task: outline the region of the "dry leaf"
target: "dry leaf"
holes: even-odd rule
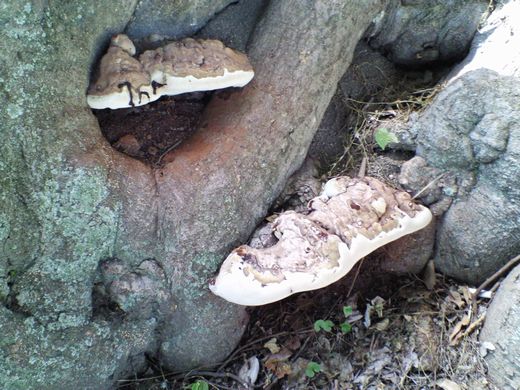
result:
[[[456,383],[448,379],[444,379],[437,380],[435,384],[440,387],[444,390],[461,390],[461,387]]]
[[[260,366],[259,359],[255,356],[253,356],[248,359],[240,369],[238,375],[243,381],[252,385],[255,383],[258,377]]]
[[[301,342],[299,338],[300,337],[294,336],[290,338],[284,343],[284,346],[288,348],[289,350],[294,351],[301,347]]]
[[[278,378],[282,378],[287,375],[291,374],[292,370],[290,365],[288,361],[289,358],[293,353],[286,348],[283,348],[279,353],[270,355],[263,364],[269,370],[275,374]]]
[[[290,375],[292,371],[290,364],[288,362],[266,361],[264,364],[265,367],[274,374],[277,378],[281,379],[285,376]]]
[[[462,319],[454,326],[454,328],[449,337],[450,342],[450,346],[452,346],[456,345],[462,336],[461,332],[462,328],[467,326],[470,322],[470,313],[466,313]]]
[[[263,345],[263,347],[268,349],[271,353],[271,354],[275,354],[279,352],[280,351],[280,347],[277,343],[277,339],[275,338],[273,338]]]
[[[449,295],[449,301],[453,303],[460,309],[464,307],[465,305],[465,303],[460,293],[456,291],[452,290],[450,290]]]
[[[389,324],[389,320],[390,319],[386,318],[385,319],[375,324],[375,328],[379,331],[384,331],[388,328]]]
[[[267,360],[272,360],[283,361],[287,360],[292,356],[293,352],[288,349],[284,347],[279,352],[275,354],[271,354],[267,356]]]
[[[467,286],[460,286],[459,288],[459,292],[461,292],[463,296],[463,297],[467,304],[471,304],[472,300],[472,295],[469,290]]]
[[[134,135],[130,134],[126,134],[120,138],[112,145],[117,149],[125,153],[134,156],[140,155],[139,154],[141,146],[138,140]]]
[[[265,220],[269,222],[273,222],[278,216],[278,214],[275,214],[271,215],[265,218]]]

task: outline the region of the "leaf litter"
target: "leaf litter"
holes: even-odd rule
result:
[[[219,366],[181,373],[163,373],[136,381],[120,383],[119,389],[189,389],[194,382],[206,381],[210,389],[299,389],[364,390],[395,389],[498,390],[486,379],[486,366],[483,356],[495,346],[478,342],[478,334],[486,311],[487,299],[479,301],[477,318],[471,318],[472,291],[438,275],[433,290],[428,290],[420,279],[414,277],[394,278],[392,288],[387,288],[387,293],[371,296],[369,292],[360,290],[348,298],[345,293],[346,286],[336,285],[317,291],[300,294],[280,302],[251,310],[251,321],[242,342],[231,356]],[[330,331],[315,330],[314,325],[319,319],[334,324]],[[350,323],[351,329],[346,335],[340,329],[341,322]]]

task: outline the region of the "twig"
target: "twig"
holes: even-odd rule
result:
[[[477,288],[473,294],[472,299],[472,313],[475,317],[477,313],[477,299],[480,292],[490,284],[501,276],[513,266],[520,261],[520,254],[509,260],[509,261],[495,273],[489,277]]]
[[[487,313],[483,313],[481,316],[471,323],[470,324],[462,334],[462,337],[466,337],[467,336],[472,332],[485,320],[486,314]]]
[[[364,258],[363,258],[359,261],[358,265],[359,264],[355,274],[354,277],[353,281],[351,285],[347,294],[347,298],[350,297],[351,294],[356,281],[360,271],[362,264],[364,260]]]
[[[156,165],[160,165],[162,160],[164,156],[179,145],[182,141],[183,140],[180,140],[166,149],[160,156],[157,161]]]
[[[439,175],[431,181],[425,186],[417,193],[412,197],[412,199],[416,199],[418,197],[425,191],[429,188],[446,174],[446,172],[443,173]]]
[[[358,177],[361,178],[365,177],[366,173],[367,163],[367,158],[366,156],[362,158],[362,159],[358,173]]]

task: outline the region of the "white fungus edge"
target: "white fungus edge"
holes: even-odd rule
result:
[[[339,265],[333,268],[319,269],[313,272],[284,272],[285,279],[281,282],[263,284],[257,280],[251,272],[246,276],[243,270],[243,259],[235,253],[230,254],[225,260],[220,272],[213,283],[209,287],[213,293],[232,303],[248,306],[256,306],[271,303],[287,297],[295,293],[318,289],[329,285],[340,279],[348,273],[358,261],[378,248],[392,241],[421,229],[428,225],[432,218],[431,211],[422,205],[419,210],[413,218],[404,213],[400,219],[398,227],[388,232],[381,232],[371,240],[359,233],[352,241],[350,249],[344,242],[339,241],[339,250],[340,254]]]

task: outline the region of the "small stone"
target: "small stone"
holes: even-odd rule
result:
[[[135,136],[131,134],[123,135],[119,140],[115,142],[113,146],[118,150],[122,152],[132,156],[136,156],[140,155],[140,150],[141,146],[139,142]]]

